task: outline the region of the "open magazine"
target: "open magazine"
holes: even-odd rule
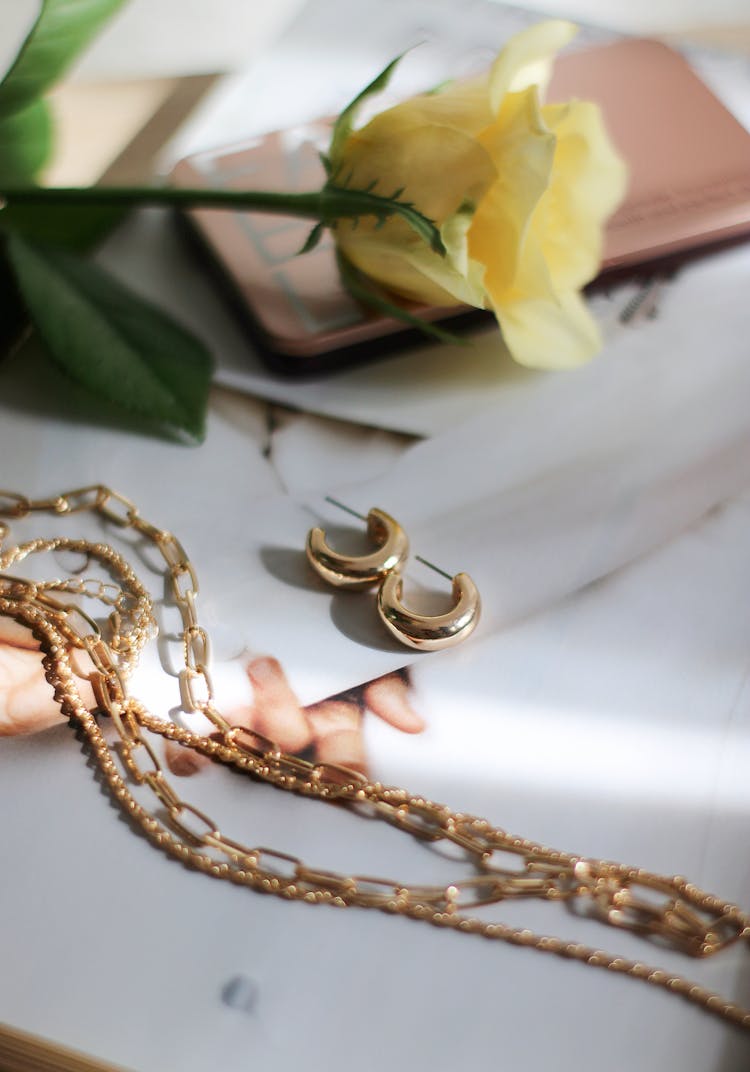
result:
[[[608,344],[596,362],[571,374],[528,373],[498,362],[481,333],[459,370],[454,355],[427,351],[294,392],[293,403],[362,422],[321,418],[215,389],[205,445],[193,449],[104,424],[94,405],[52,372],[31,344],[0,365],[0,486],[36,498],[103,482],[135,502],[145,519],[179,537],[198,573],[200,620],[211,637],[217,706],[235,722],[308,760],[343,764],[554,848],[687,877],[730,903],[750,904],[750,866],[744,847],[750,812],[749,570],[750,365],[747,361],[749,250],[740,246],[686,266],[677,276],[624,283],[596,299]],[[15,676],[38,656],[7,633],[0,633],[0,803],[2,811],[0,906],[0,1021],[136,1072],[313,1067],[340,1060],[361,1069],[438,1069],[472,1061],[595,1072],[605,1052],[612,1067],[728,1072],[748,1066],[748,1036],[663,990],[559,958],[369,910],[289,902],[201,875],[166,857],[138,833],[104,789],[80,734],[58,717],[42,685],[37,703]],[[455,882],[468,873],[465,859],[337,806],[294,796],[206,761],[154,735],[152,746],[183,798],[218,821],[227,836],[302,858],[312,868],[418,884]],[[336,546],[356,537],[358,524],[329,499],[363,513],[378,505],[402,521],[415,550],[449,573],[470,572],[483,595],[483,618],[473,639],[453,651],[424,656],[396,646],[377,620],[371,594],[331,593],[310,572],[302,550],[308,528],[322,523]],[[133,535],[86,512],[11,520],[1,546],[40,536],[79,536],[110,543],[129,558],[156,599],[161,638],[145,654],[131,687],[155,715],[201,732],[206,728],[180,710],[178,622],[159,564]],[[247,346],[159,213],[143,213],[110,242],[106,255],[121,274],[199,328],[209,322],[224,367]],[[744,942],[699,961],[544,900],[521,899],[492,906],[490,919],[601,948],[685,976],[743,1006],[750,1004],[750,963]],[[51,561],[25,560],[18,574],[84,577],[92,563],[58,551]],[[416,565],[408,577],[408,599],[437,601],[448,585]]]
[[[100,426],[80,396],[45,373],[46,399],[29,348],[2,367],[3,484],[40,497],[101,480],[135,501],[147,519],[176,533],[189,551],[200,581],[200,617],[214,640],[214,677],[220,709],[309,759],[336,760],[560,849],[622,860],[689,879],[740,905],[746,901],[747,862],[737,850],[747,816],[747,595],[742,582],[750,512],[743,488],[748,437],[735,422],[747,394],[739,365],[723,402],[706,387],[659,442],[636,421],[648,458],[624,446],[636,402],[632,401],[605,455],[577,422],[527,471],[526,421],[506,429],[506,498],[490,499],[476,482],[471,428],[450,446],[453,466],[466,443],[465,480],[449,470],[438,438],[418,444],[309,417],[269,413],[263,404],[215,393],[206,445],[195,450]],[[245,1068],[248,1050],[276,1067],[293,1067],[320,1033],[342,1047],[364,1046],[363,1068],[408,1056],[415,1068],[439,1065],[449,1041],[456,1056],[494,1052],[498,999],[503,1006],[504,1052],[519,1061],[539,1014],[550,1030],[535,1046],[547,1061],[569,1025],[611,1038],[618,1051],[655,1070],[666,1054],[686,1069],[740,1067],[747,1044],[726,1026],[651,988],[468,936],[443,934],[377,913],[289,904],[200,876],[171,862],[136,834],[102,792],[79,738],[68,725],[54,726],[4,738],[0,747],[0,794],[8,820],[3,829],[3,1019],[20,1028],[135,1069],[202,1068],[210,1054],[227,1068]],[[377,500],[403,519],[417,548],[449,571],[464,568],[476,576],[486,614],[473,640],[453,652],[416,656],[392,646],[375,615],[371,596],[330,595],[308,571],[302,549],[307,528],[322,519],[337,543],[357,526],[323,498],[317,485],[329,458],[336,497],[358,508]],[[256,783],[209,764],[195,765],[157,739],[153,744],[186,800],[217,819],[226,835],[301,857],[313,867],[420,883],[450,881],[465,866],[378,824]],[[539,901],[500,905],[500,919],[653,962],[743,1001],[745,951],[740,944],[712,961],[697,962]],[[159,717],[181,718],[169,639],[174,627],[168,599],[159,611],[165,641],[145,658],[132,688]],[[131,556],[157,596],[162,577],[121,532],[82,514],[14,522],[12,538],[71,533],[110,541]],[[577,471],[592,515],[578,526],[568,503]],[[731,333],[712,352],[716,362],[731,354]],[[642,381],[640,420],[649,416],[648,381]],[[408,979],[409,1003],[391,979],[396,972]],[[744,267],[737,250],[712,264]],[[56,573],[83,565],[60,555]],[[710,293],[696,265],[705,315]],[[570,405],[583,418],[584,397]]]

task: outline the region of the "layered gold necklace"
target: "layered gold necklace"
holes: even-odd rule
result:
[[[213,725],[210,734],[194,733],[173,721],[157,718],[130,692],[129,683],[145,644],[157,634],[153,598],[124,555],[108,543],[70,537],[36,538],[11,546],[9,523],[0,522],[0,613],[27,627],[40,642],[44,672],[64,716],[81,731],[111,793],[133,823],[160,849],[212,877],[291,899],[343,907],[372,908],[563,957],[661,987],[743,1028],[750,1028],[750,1011],[677,974],[585,945],[479,917],[475,910],[521,898],[582,903],[591,914],[616,928],[641,934],[694,957],[707,957],[750,937],[750,915],[684,879],[556,850],[509,833],[480,818],[368,778],[342,765],[310,761],[283,751],[274,742],[246,728],[230,724],[216,707],[210,671],[210,643],[197,615],[198,581],[193,565],[177,537],[145,520],[130,499],[98,484],[37,501],[12,492],[0,492],[0,516],[16,520],[41,511],[62,518],[88,510],[115,527],[134,531],[160,551],[173,600],[182,615],[180,689],[183,710],[201,713]],[[450,842],[465,855],[465,873],[447,885],[408,885],[389,879],[337,873],[267,847],[249,846],[223,833],[215,821],[180,796],[166,775],[151,736],[160,736],[281,789],[345,806],[366,817],[381,819],[422,842]],[[62,551],[81,553],[104,570],[108,581],[73,576],[37,581],[17,575],[14,568],[30,557]],[[81,655],[91,660],[86,672],[97,702],[91,712],[80,694]],[[88,599],[101,604],[108,619],[104,627],[83,608]],[[110,746],[98,720],[106,718],[116,732],[116,746]],[[146,789],[151,805],[145,808],[136,796]]]

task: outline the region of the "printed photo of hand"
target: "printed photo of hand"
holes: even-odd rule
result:
[[[33,734],[64,722],[59,706],[55,701],[52,688],[45,677],[39,644],[28,629],[9,618],[0,616],[0,737]],[[87,706],[93,707],[94,700],[90,685],[84,679],[79,679],[79,686],[82,697]]]
[[[366,773],[367,765],[363,727],[364,714],[369,711],[399,731],[411,734],[422,732],[426,724],[412,706],[410,698],[411,685],[407,670],[397,671],[315,704],[303,707],[293,691],[279,662],[271,656],[252,658],[244,668],[253,690],[253,704],[227,712],[226,717],[231,723],[261,734],[277,743],[283,751],[304,756],[318,762],[335,763]],[[169,741],[166,747],[166,760],[171,771],[179,776],[193,774],[210,762],[207,758]]]
[[[244,669],[253,692],[252,703],[230,710],[226,715],[229,722],[258,733],[276,742],[283,751],[309,758],[314,761],[339,764],[367,773],[367,763],[363,727],[365,713],[370,712],[401,732],[413,734],[422,732],[426,724],[413,708],[410,697],[411,687],[408,670],[397,671],[309,706],[302,706],[292,689],[278,660],[268,656],[250,658]],[[39,644],[28,629],[8,618],[0,616],[0,737],[34,734],[65,722],[45,676]],[[183,776],[193,774],[211,761],[207,757],[168,741],[165,747],[166,762],[173,774]],[[79,677],[80,693],[86,705],[93,709],[94,698],[90,683]]]

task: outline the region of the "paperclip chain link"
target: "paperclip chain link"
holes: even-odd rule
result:
[[[183,708],[202,713],[215,727],[209,735],[196,734],[171,721],[159,720],[129,691],[128,683],[145,643],[157,633],[152,598],[124,556],[109,544],[72,538],[35,539],[3,549],[10,527],[0,521],[0,613],[30,628],[41,643],[44,671],[64,715],[81,728],[111,792],[132,820],[160,849],[207,874],[289,899],[341,907],[371,907],[548,953],[635,978],[677,994],[742,1028],[750,1028],[750,1011],[678,975],[594,948],[466,914],[469,909],[519,898],[584,902],[591,913],[616,928],[642,933],[694,957],[706,957],[750,936],[750,915],[679,877],[667,877],[642,869],[562,852],[506,832],[481,819],[379,782],[338,764],[312,762],[283,752],[276,743],[250,730],[231,725],[217,709],[210,671],[210,643],[197,615],[198,580],[195,569],[177,537],[143,519],[133,501],[100,484],[40,500],[0,490],[0,516],[18,520],[39,511],[63,516],[89,510],[115,526],[135,531],[159,549],[182,622],[183,666],[178,676]],[[463,851],[473,872],[449,885],[408,886],[392,879],[341,874],[304,863],[301,859],[263,846],[250,847],[222,834],[215,821],[181,797],[169,781],[148,734],[156,734],[280,788],[345,805],[386,822],[424,842],[449,841]],[[74,578],[35,582],[7,572],[30,555],[63,550],[78,553],[99,562],[113,582]],[[96,713],[89,712],[80,695],[71,663],[70,649],[84,650],[91,660]],[[110,609],[106,638],[96,621],[69,599],[72,595],[93,599]],[[108,715],[117,732],[120,767],[100,728],[95,714]],[[140,805],[128,783],[147,787],[154,798],[153,812]]]

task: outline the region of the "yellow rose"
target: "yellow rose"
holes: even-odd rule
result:
[[[588,102],[540,104],[554,54],[574,36],[575,26],[555,19],[538,25],[511,38],[485,77],[412,98],[381,113],[338,145],[330,164],[351,188],[387,193],[403,187],[401,196],[438,225],[448,255],[434,253],[403,219],[395,216],[379,227],[373,218],[338,222],[334,231],[338,249],[363,273],[406,298],[438,305],[467,304],[494,310],[513,358],[524,365],[543,368],[572,367],[590,358],[600,346],[599,332],[578,291],[596,274],[600,260],[603,223],[624,196],[626,169],[609,141],[597,106]]]

